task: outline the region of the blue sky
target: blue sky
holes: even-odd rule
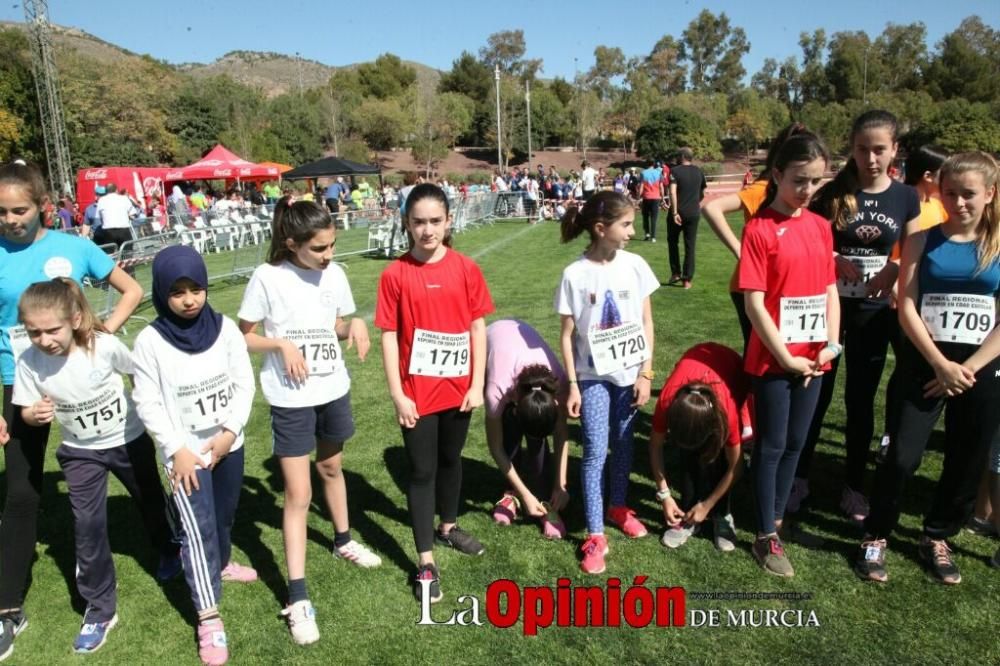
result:
[[[711,3],[651,0],[640,2],[577,0],[509,0],[498,2],[420,2],[393,0],[366,2],[336,2],[313,0],[207,0],[149,4],[132,0],[48,0],[51,22],[76,27],[127,49],[171,62],[209,62],[232,50],[272,51],[304,57],[335,66],[370,60],[385,51],[447,71],[463,49],[476,54],[491,33],[507,29],[524,29],[529,57],[544,59],[543,77],[573,77],[575,57],[581,71],[591,67],[595,45],[620,46],[628,56],[646,54],[664,33],[679,37],[686,26],[703,8],[728,14],[733,25],[745,28],[752,48],[742,62],[750,75],[758,70],[765,57],[799,56],[798,33],[824,27],[828,34],[843,30],[864,30],[874,37],[889,23],[924,22],[932,46],[965,17],[976,13],[989,25],[1000,29],[1000,0],[912,0],[906,2],[871,0],[772,0],[767,3],[729,0]],[[0,20],[24,21],[20,0],[8,0],[0,5]]]

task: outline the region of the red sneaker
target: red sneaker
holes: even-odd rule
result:
[[[505,493],[503,497],[495,504],[492,515],[494,522],[501,525],[510,525],[516,518],[519,505],[519,500],[513,495]]]
[[[647,535],[647,530],[635,516],[635,512],[627,507],[623,506],[617,507],[609,507],[607,516],[609,521],[617,527],[630,538],[639,538]]]
[[[605,557],[609,551],[606,537],[602,534],[598,535],[591,535],[586,539],[581,548],[583,555],[581,562],[581,568],[585,573],[592,574],[599,574],[605,572]]]

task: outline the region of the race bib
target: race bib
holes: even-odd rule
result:
[[[650,351],[642,324],[637,322],[629,322],[607,329],[596,329],[588,331],[588,339],[595,372],[602,376],[611,374],[616,371],[640,365],[650,358]]]
[[[305,360],[309,375],[319,375],[332,374],[342,362],[342,353],[335,331],[328,328],[305,328],[301,329],[289,329],[280,336],[292,341],[302,354]]]
[[[436,377],[463,377],[470,374],[470,336],[468,332],[453,334],[430,331],[419,328],[415,329],[409,364],[409,374]]]
[[[229,374],[224,372],[195,383],[178,386],[175,391],[175,398],[178,406],[181,423],[187,429],[193,432],[217,427],[228,420],[232,410],[233,387]]]
[[[953,342],[980,345],[994,327],[996,306],[993,296],[984,295],[952,294],[924,294],[921,303],[921,317],[933,340],[940,342]]]
[[[15,365],[20,357],[31,345],[26,329],[20,325],[9,327],[8,332]]]
[[[827,340],[826,302],[826,294],[802,297],[784,297],[780,299],[779,328],[784,343],[818,342]]]
[[[843,278],[838,278],[837,283],[838,292],[842,297],[855,298],[865,298],[867,283],[886,266],[888,259],[887,255],[867,256],[843,256],[852,263],[862,275],[862,279],[853,283]]]
[[[55,416],[61,427],[76,439],[83,441],[94,439],[115,432],[126,420],[127,404],[123,389],[116,387],[107,387],[98,396],[80,403],[56,403],[55,408]]]

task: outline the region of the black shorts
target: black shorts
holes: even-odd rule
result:
[[[291,408],[271,406],[271,422],[273,442],[273,454],[280,457],[296,457],[310,454],[316,447],[316,441],[343,443],[352,436],[355,431],[350,402],[350,392],[340,398],[324,404],[308,407],[297,407]]]

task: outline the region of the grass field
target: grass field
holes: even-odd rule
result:
[[[374,345],[366,362],[349,357],[357,435],[346,445],[345,466],[354,535],[381,553],[384,566],[372,571],[358,569],[331,557],[332,527],[317,501],[309,521],[308,582],[323,638],[309,649],[294,646],[278,613],[285,601],[281,531],[282,480],[270,453],[268,409],[259,390],[247,432],[246,481],[234,533],[237,560],[256,566],[263,580],[251,586],[226,585],[222,607],[234,663],[784,663],[1000,663],[1000,573],[988,567],[997,542],[963,533],[954,542],[965,582],[953,589],[934,583],[916,561],[921,514],[940,468],[940,454],[932,449],[905,496],[902,523],[889,553],[890,584],[882,586],[860,582],[848,564],[861,534],[837,510],[841,487],[843,406],[837,394],[813,465],[812,498],[803,520],[828,540],[821,551],[787,546],[797,576],[787,581],[764,574],[751,558],[752,511],[746,482],[734,492],[733,506],[740,542],[736,553],[718,554],[709,539],[693,538],[684,548],[669,552],[658,543],[663,517],[655,500],[646,455],[652,400],[638,420],[630,503],[651,529],[649,537],[634,542],[611,530],[607,574],[588,578],[578,570],[577,553],[584,531],[580,497],[578,427],[571,432],[569,538],[562,542],[545,542],[534,524],[494,527],[488,513],[503,486],[486,448],[481,411],[475,413],[467,444],[461,525],[482,539],[487,553],[478,559],[438,550],[445,600],[434,608],[435,618],[446,619],[464,594],[484,600],[489,583],[507,577],[523,585],[553,586],[562,575],[581,585],[604,584],[609,577],[621,577],[623,591],[637,574],[648,576],[648,586],[683,586],[689,592],[805,592],[812,598],[798,601],[688,601],[688,608],[725,611],[798,609],[815,612],[819,628],[549,628],[525,638],[520,623],[506,630],[491,626],[482,612],[482,627],[417,626],[420,610],[410,590],[415,554],[405,506],[406,459],[382,372],[378,336],[373,329]],[[155,559],[142,536],[138,515],[116,481],[111,483],[111,539],[119,577],[119,624],[100,653],[85,660],[92,663],[197,663],[191,602],[183,579],[158,587],[151,574]],[[496,317],[524,319],[539,331],[557,349],[558,321],[551,300],[562,269],[583,248],[583,241],[560,246],[556,226],[503,222],[457,236],[455,248],[473,257],[483,269],[496,305]],[[82,604],[75,594],[72,519],[53,441],[50,445],[34,577],[25,606],[32,624],[17,640],[13,663],[79,663],[69,650],[79,625]],[[714,340],[739,348],[739,332],[726,288],[733,261],[703,224],[694,289],[660,288],[653,297],[657,386],[684,350],[699,341]],[[346,260],[359,315],[371,321],[378,277],[386,261],[357,257]],[[215,308],[235,318],[244,282],[212,284],[210,300]],[[667,279],[666,243],[635,243],[629,248],[645,256],[661,280]],[[133,325],[127,335],[130,342],[140,328]]]

